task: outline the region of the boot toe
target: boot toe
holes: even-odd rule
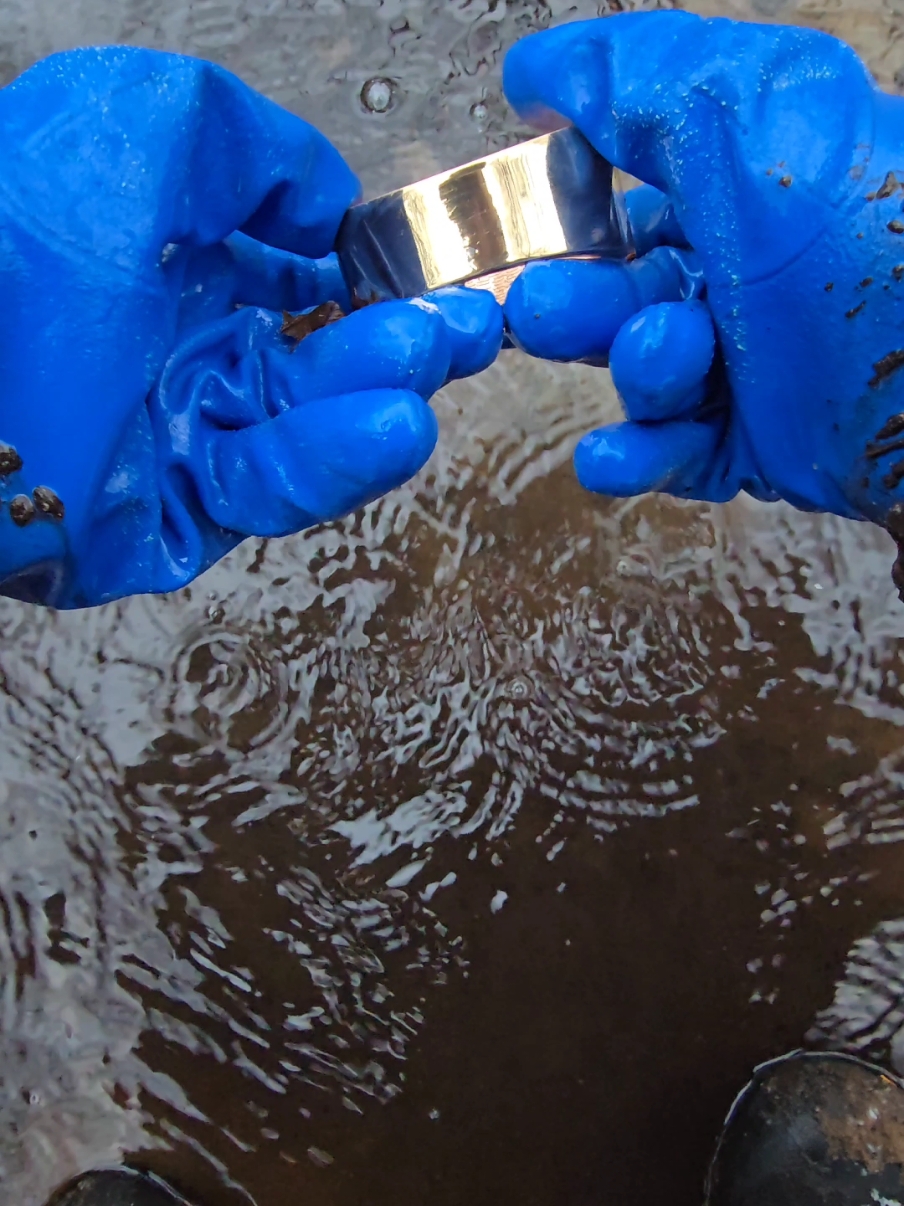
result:
[[[841,1054],[796,1053],[760,1066],[733,1105],[720,1138],[707,1181],[705,1206],[904,1206],[904,1085],[880,1068]]]
[[[193,1206],[190,1202],[156,1176],[125,1168],[89,1172],[79,1177],[55,1194],[47,1206]]]

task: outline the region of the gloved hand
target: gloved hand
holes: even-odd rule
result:
[[[879,92],[853,50],[823,33],[661,11],[574,23],[528,37],[510,51],[505,66],[505,89],[514,107],[543,127],[571,120],[609,161],[651,185],[629,195],[641,253],[660,243],[691,246],[705,279],[705,299],[677,300],[673,284],[629,297],[631,283],[661,248],[624,267],[588,262],[531,265],[511,289],[505,310],[515,340],[539,356],[608,360],[629,421],[593,432],[577,447],[576,468],[585,487],[614,496],[659,489],[682,497],[724,501],[743,489],[759,498],[886,524],[903,535],[904,451],[904,101]]]
[[[277,536],[347,513],[410,477],[433,451],[437,424],[425,400],[449,378],[479,370],[492,360],[501,342],[501,312],[489,294],[459,288],[425,301],[374,305],[310,335],[297,346],[281,332],[281,310],[300,311],[330,299],[349,304],[335,258],[324,258],[358,183],[337,153],[319,133],[210,63],[142,50],[113,48],[62,53],[38,64],[0,92],[0,593],[67,608],[99,603],[132,593],[182,587],[248,535]]]

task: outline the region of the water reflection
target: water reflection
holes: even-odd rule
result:
[[[615,1199],[695,1201],[710,1135],[752,1061],[811,1039],[896,1054],[901,970],[901,606],[894,600],[887,538],[870,528],[741,501],[722,511],[652,499],[607,504],[580,494],[567,465],[578,434],[616,412],[602,373],[537,365],[509,352],[491,372],[440,397],[441,447],[418,481],[352,519],[286,541],[249,544],[179,597],[133,600],[84,615],[40,615],[10,602],[0,607],[0,916],[0,1177],[10,1201],[35,1206],[66,1175],[131,1152],[198,1185],[211,1201],[454,1202],[598,1200],[602,1184]],[[517,3],[270,4],[91,0],[53,16],[7,2],[0,10],[7,74],[61,43],[116,39],[186,49],[222,60],[337,138],[374,193],[479,154],[519,135],[499,96],[499,52],[523,31],[596,8]],[[872,7],[886,75],[892,68],[897,15]],[[393,103],[362,112],[362,88],[389,78]],[[786,7],[776,13],[829,24],[848,15]]]

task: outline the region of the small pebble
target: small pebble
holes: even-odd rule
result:
[[[0,477],[4,477],[21,470],[23,463],[20,456],[15,448],[4,443],[0,443]]]

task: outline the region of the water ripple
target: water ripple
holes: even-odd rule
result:
[[[295,1197],[324,1193],[297,1173],[365,1159],[369,1149],[349,1125],[408,1092],[433,1120],[432,1086],[412,1090],[411,1061],[426,1050],[438,994],[466,984],[492,926],[521,923],[529,952],[570,944],[576,915],[563,910],[570,878],[588,867],[588,972],[643,884],[647,868],[714,851],[709,896],[680,873],[670,881],[688,952],[677,985],[639,949],[633,966],[665,1008],[717,965],[715,951],[737,946],[733,980],[751,993],[743,1024],[774,1007],[773,1041],[787,1042],[785,977],[824,909],[888,907],[870,885],[904,833],[901,811],[901,609],[892,596],[889,541],[875,529],[740,500],[723,510],[650,498],[617,503],[581,494],[568,464],[580,434],[619,415],[607,373],[582,367],[545,365],[507,351],[490,372],[444,390],[434,403],[442,432],[437,452],[417,480],[351,518],[281,541],[250,542],[180,594],[63,616],[0,603],[0,1175],[11,1201],[40,1206],[52,1186],[78,1170],[156,1145],[191,1152],[246,1201],[256,1168],[271,1187],[274,1153]],[[5,81],[35,57],[69,44],[134,42],[211,56],[326,130],[374,193],[509,143],[526,134],[502,99],[499,63],[505,47],[530,30],[623,4],[477,0],[248,5],[230,0],[130,0],[51,8],[0,0],[0,72]],[[833,1003],[820,1014],[812,1040],[901,1056],[901,922],[873,918],[851,951]],[[884,81],[901,69],[900,18],[871,4],[835,13],[781,0],[736,1],[741,15],[792,16],[849,32]],[[548,1084],[578,1085],[565,1025],[542,1046]],[[626,1020],[603,990],[586,987],[585,1009],[621,1044]],[[644,1009],[653,1023],[624,1042],[640,1049],[681,1021]],[[498,1105],[498,1134],[518,1149],[514,1105]],[[389,102],[362,107],[362,88],[388,79]],[[739,931],[710,930],[724,908]],[[489,1011],[482,982],[467,1003]],[[704,952],[696,931],[719,934]]]

